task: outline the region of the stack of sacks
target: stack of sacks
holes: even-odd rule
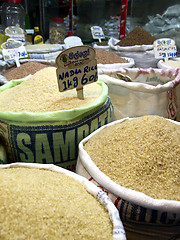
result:
[[[176,4],[169,7],[167,9],[163,14],[156,14],[156,16],[150,16],[150,21],[143,26],[144,29],[154,35],[157,39],[160,38],[169,38],[173,39],[176,43],[177,48],[180,49],[180,19],[179,15],[180,9],[180,4]]]

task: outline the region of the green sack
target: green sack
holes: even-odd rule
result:
[[[69,110],[58,111],[42,113],[24,112],[0,112],[0,141],[6,150],[7,159],[3,159],[2,163],[20,162],[43,163],[51,163],[74,171],[76,164],[78,152],[78,145],[81,140],[98,128],[112,121],[113,117],[113,107],[110,99],[108,96],[108,89],[106,83],[98,82],[102,87],[102,94],[93,102],[85,107]],[[24,79],[13,80],[0,87],[0,92],[21,83]]]

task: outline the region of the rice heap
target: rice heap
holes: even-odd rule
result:
[[[1,75],[3,76],[9,81],[13,79],[18,79],[23,78],[31,74],[31,75],[36,73],[38,71],[42,69],[47,67],[47,64],[42,63],[38,62],[32,62],[34,61],[30,62],[21,63],[19,67],[12,67],[4,71]]]
[[[47,67],[37,72],[29,78],[18,85],[12,88],[7,89],[4,91],[0,92],[0,111],[7,111],[20,112],[24,111],[31,112],[43,112],[54,111],[67,110],[84,107],[96,100],[101,94],[102,88],[99,84],[95,83],[89,84],[84,86],[84,100],[78,99],[76,89],[69,90],[64,92],[59,91],[56,73],[56,67]]]
[[[96,57],[95,57],[97,61],[98,64],[106,64],[121,63],[128,63],[128,61],[124,58],[123,58],[116,54],[112,52],[108,51],[104,49],[95,49],[96,53]]]
[[[10,168],[0,169],[0,229],[1,227],[0,238],[5,240],[8,239],[42,239],[55,240],[59,239],[68,240],[85,239],[93,240],[112,239],[112,231],[113,227],[108,214],[104,207],[89,193],[80,182],[64,174],[47,170],[18,167],[15,168]]]
[[[177,200],[180,201],[180,126],[162,117],[149,115],[132,119],[121,123],[110,126],[102,130],[89,139],[84,148],[90,156],[93,161],[101,171],[111,178],[116,183],[127,188],[142,192],[151,197],[159,199]]]

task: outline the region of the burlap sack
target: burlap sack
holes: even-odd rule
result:
[[[132,118],[126,118],[119,120],[115,121],[104,126],[94,132],[80,142],[79,147],[78,162],[77,160],[76,173],[77,173],[85,177],[103,189],[111,199],[119,211],[120,216],[126,231],[129,240],[166,240],[179,239],[180,233],[180,202],[171,200],[157,199],[152,198],[142,193],[123,187],[119,185],[114,182],[98,168],[90,157],[84,149],[84,146],[89,139],[97,133],[103,129],[115,124],[130,120]],[[178,125],[180,125],[180,123],[172,120],[168,121],[172,121]],[[109,157],[111,157],[111,153],[109,153]]]
[[[18,163],[14,163],[12,164],[8,164],[0,165],[0,169],[5,168],[11,168],[22,167],[33,168],[44,169],[57,172],[62,173],[75,179],[82,183],[83,185],[89,193],[93,195],[103,206],[108,212],[109,213],[109,217],[112,222],[113,226],[113,240],[126,240],[126,237],[123,225],[119,216],[119,214],[116,208],[108,196],[99,188],[94,184],[90,182],[85,178],[77,174],[52,164],[44,164]]]
[[[52,163],[74,171],[76,166],[78,151],[78,144],[82,139],[98,128],[112,121],[113,115],[113,107],[110,99],[108,96],[108,89],[105,83],[99,83],[102,87],[102,94],[93,102],[85,107],[68,110],[58,111],[43,113],[19,112],[18,113],[12,112],[0,112],[0,143],[5,147],[7,155],[7,159],[3,159],[1,163],[6,163],[7,161],[14,162],[48,163]],[[18,80],[13,80],[0,87],[0,92],[19,84],[24,80],[20,79]]]
[[[180,105],[177,100],[177,94],[176,90],[180,83],[180,70],[172,70],[174,69],[164,70],[151,68],[147,69],[135,68],[121,68],[117,70],[103,70],[99,76],[99,80],[104,82],[108,85],[109,95],[113,104],[114,108],[114,113],[115,119],[121,119],[125,117],[134,117],[146,115],[157,115],[172,119],[176,119],[178,115],[178,110],[180,107]],[[120,74],[131,79],[131,81],[128,81],[119,79],[118,74]]]

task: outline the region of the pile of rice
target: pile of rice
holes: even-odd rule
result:
[[[64,92],[59,91],[56,73],[56,67],[47,67],[37,72],[29,78],[18,85],[12,88],[7,89],[4,91],[0,92],[0,112],[7,111],[20,112],[24,111],[31,112],[43,112],[54,111],[67,110],[84,107],[96,100],[100,96],[102,92],[102,87],[97,83],[92,83],[84,86],[83,90],[84,94],[84,100],[78,99],[76,89],[69,90]]]
[[[177,124],[162,117],[149,115],[132,119],[116,124],[109,126],[100,131],[93,136],[85,143],[84,148],[98,168],[115,182],[120,185],[137,191],[142,192],[151,197],[159,199],[177,200],[180,201],[180,125]]]
[[[15,239],[42,239],[55,240],[59,239],[68,240],[81,240],[79,239],[93,240],[112,239],[112,235],[113,227],[108,214],[104,207],[88,192],[80,182],[71,177],[67,176],[63,173],[59,173],[47,170],[18,167],[14,168],[0,168],[0,175],[0,238],[4,240]]]

